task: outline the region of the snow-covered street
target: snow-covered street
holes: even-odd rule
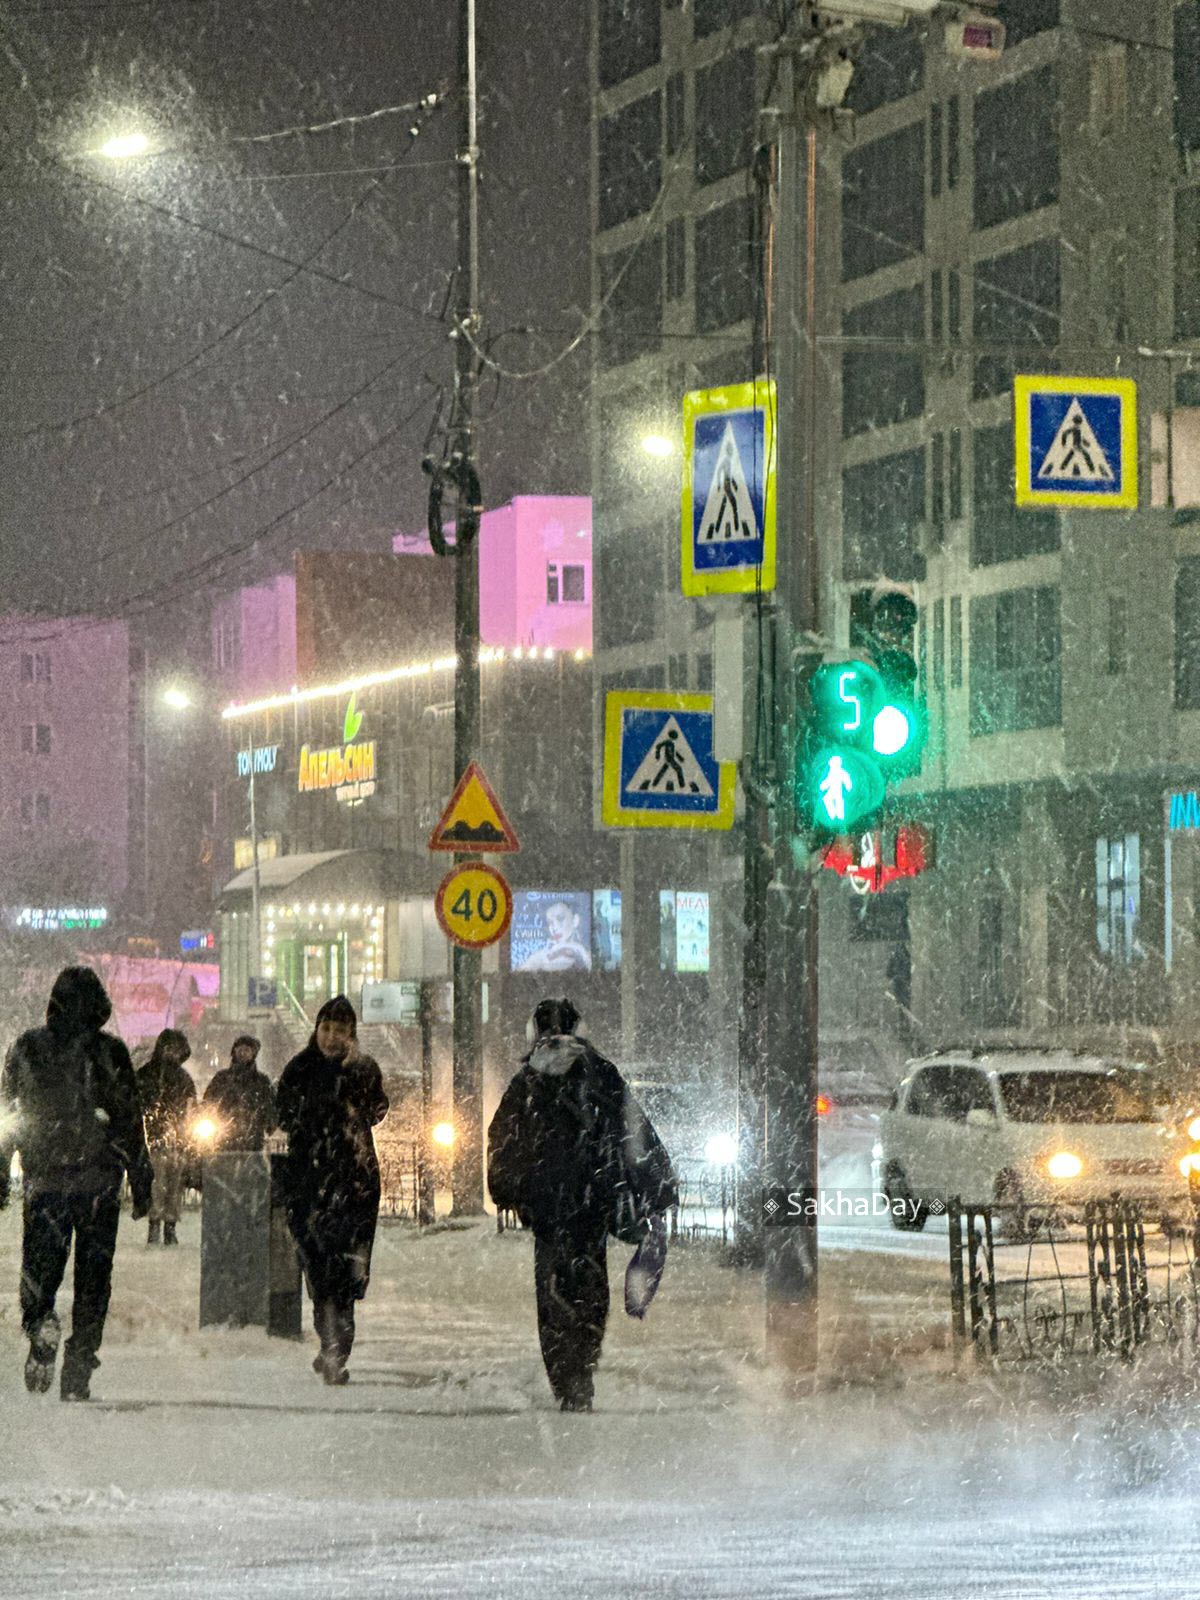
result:
[[[789,1401],[763,1358],[757,1281],[721,1268],[709,1251],[677,1249],[647,1324],[633,1324],[615,1303],[593,1416],[566,1417],[551,1408],[533,1331],[530,1240],[481,1226],[418,1237],[405,1225],[382,1228],[349,1389],[325,1389],[308,1368],[313,1346],[272,1342],[256,1331],[197,1332],[198,1217],[186,1217],[179,1251],[146,1250],[141,1229],[123,1221],[108,1332],[89,1407],[25,1394],[16,1301],[18,1214],[0,1216],[0,1399],[7,1427],[0,1469],[0,1591],[6,1600],[282,1596],[710,1596],[731,1595],[993,1597],[1178,1595],[1200,1552],[1195,1530],[1192,1385],[1186,1373],[1145,1363],[1111,1375],[1101,1395],[1095,1370],[1051,1377],[951,1373],[941,1263],[855,1252],[824,1254],[826,1376],[816,1397]],[[614,1282],[627,1252],[613,1247]]]

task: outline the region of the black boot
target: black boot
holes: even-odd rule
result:
[[[25,1386],[30,1393],[44,1393],[48,1391],[52,1383],[60,1335],[60,1326],[56,1316],[50,1312],[31,1333],[29,1351],[24,1370]]]
[[[147,1247],[158,1245],[161,1241],[161,1223],[152,1219],[148,1224]]]
[[[98,1358],[72,1356],[69,1346],[63,1365],[60,1386],[60,1398],[66,1402],[84,1402],[90,1400],[90,1377],[93,1370],[100,1365]]]
[[[177,1224],[172,1221],[166,1221],[163,1225],[163,1247],[174,1246],[178,1245],[177,1230]]]
[[[330,1299],[314,1305],[314,1322],[321,1345],[320,1352],[313,1363],[313,1368],[323,1379],[326,1384],[332,1386],[343,1386],[349,1382],[349,1375],[346,1369],[346,1358],[349,1346],[345,1344],[342,1318],[336,1303]]]

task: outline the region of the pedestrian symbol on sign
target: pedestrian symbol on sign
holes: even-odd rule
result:
[[[638,766],[628,787],[642,793],[713,796],[713,788],[696,757],[675,716],[670,716],[664,724],[661,733]]]
[[[759,532],[754,507],[732,424],[726,421],[716,467],[712,477],[697,538],[700,545],[735,540],[758,540]]]
[[[1073,398],[1061,425],[1039,468],[1038,479],[1075,480],[1090,482],[1113,482],[1113,470],[1077,398]]]
[[[826,773],[819,786],[824,806],[830,821],[839,822],[846,820],[845,797],[853,788],[853,780],[846,769],[840,756],[835,754],[830,758]]]

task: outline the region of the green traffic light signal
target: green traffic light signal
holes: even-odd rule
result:
[[[851,747],[822,747],[807,766],[806,805],[814,827],[823,832],[835,835],[847,833],[863,826],[878,812],[883,803],[885,786],[878,765],[870,756]]]

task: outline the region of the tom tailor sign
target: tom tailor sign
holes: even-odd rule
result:
[[[376,787],[376,741],[372,740],[313,751],[304,745],[300,751],[298,774],[298,790],[303,793],[332,790],[336,799],[344,804],[357,804],[374,794]]]

